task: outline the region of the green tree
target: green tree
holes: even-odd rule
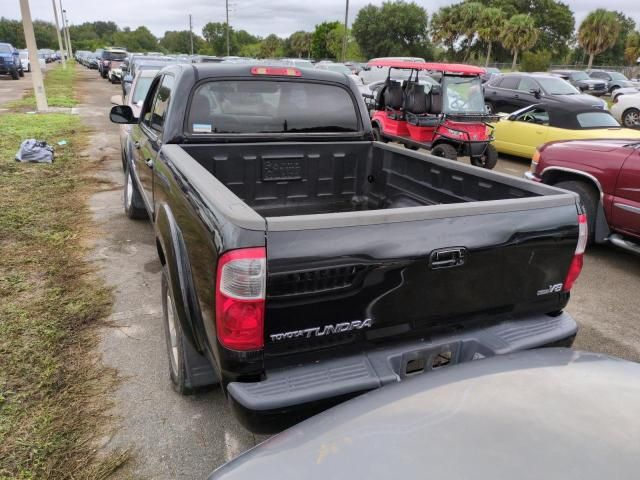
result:
[[[434,13],[431,20],[430,29],[432,37],[436,42],[440,43],[449,49],[453,49],[459,38],[461,30],[459,10],[459,5],[449,6],[440,8],[438,12]]]
[[[241,56],[255,58],[260,55],[261,41],[250,44],[246,44],[241,47],[239,53]]]
[[[227,55],[227,23],[209,22],[204,26],[202,31],[204,39],[211,47],[215,55]],[[239,48],[237,39],[232,27],[229,27],[229,51],[230,55],[237,55]]]
[[[260,45],[259,56],[262,58],[269,58],[280,57],[283,53],[284,41],[275,34],[271,34],[262,41]]]
[[[309,56],[311,51],[312,34],[308,32],[302,31],[296,31],[288,38],[288,42],[290,50],[293,56],[300,58]]]
[[[487,52],[485,62],[485,66],[488,66],[491,55],[492,46],[494,42],[498,41],[504,27],[505,19],[503,11],[499,8],[494,7],[484,8],[478,19],[477,32],[479,37],[483,42],[487,44]]]
[[[535,72],[546,71],[550,68],[551,62],[551,53],[543,50],[542,51],[534,52],[527,51],[522,54],[521,66],[520,70],[526,72]]]
[[[465,39],[465,44],[466,44],[464,61],[466,62],[474,42],[479,24],[479,20],[485,7],[480,3],[475,1],[471,1],[461,4],[460,13],[460,26]]]
[[[501,40],[506,48],[510,49],[513,55],[512,70],[515,70],[519,50],[530,49],[535,45],[538,37],[538,31],[535,26],[533,19],[527,15],[523,14],[517,14],[512,17],[505,23],[503,32],[501,36]]]
[[[615,12],[610,11],[603,9],[598,9],[589,13],[580,26],[578,33],[578,41],[584,50],[589,54],[588,69],[592,67],[594,56],[612,47],[615,43],[618,37],[620,30],[620,25],[619,20]]]
[[[186,53],[190,52],[191,38],[190,30],[184,30],[182,31],[166,31],[159,43],[163,49],[170,53]],[[194,51],[199,51],[204,45],[204,41],[200,36],[193,34]]]
[[[332,22],[324,22],[315,26],[315,29],[312,35],[311,48],[311,56],[316,59],[333,58],[327,44],[327,38],[330,32],[335,28],[340,25],[340,22],[336,21]]]
[[[626,64],[633,65],[640,62],[640,31],[637,31],[630,34],[627,38],[625,46],[624,57]]]
[[[25,48],[25,42],[22,27],[22,23],[16,20],[12,20],[1,16],[0,21],[0,38],[4,42],[10,43],[17,48]]]
[[[368,58],[381,56],[404,55],[426,56],[425,51],[431,49],[428,40],[428,17],[426,11],[415,3],[398,0],[383,2],[381,8],[370,4],[362,8],[358,13],[352,25],[352,32],[363,54]]]

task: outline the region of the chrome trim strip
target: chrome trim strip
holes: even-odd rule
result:
[[[600,200],[603,201],[603,197],[604,193],[601,185],[598,179],[592,175],[588,173],[582,171],[569,168],[565,167],[546,167],[542,172],[540,176],[543,178],[546,172],[555,171],[559,171],[576,174],[588,178],[595,183],[600,193]]]
[[[614,203],[614,206],[626,211],[637,214],[640,214],[640,207],[636,207],[631,205],[619,203]]]

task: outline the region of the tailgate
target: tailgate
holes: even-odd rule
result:
[[[277,357],[339,346],[342,352],[350,345],[358,349],[395,338],[423,337],[442,329],[465,325],[475,321],[507,319],[530,313],[547,313],[562,310],[568,299],[568,294],[556,291],[565,278],[575,250],[578,234],[576,205],[565,204],[544,208],[420,219],[369,224],[322,227],[322,221],[296,229],[287,229],[284,219],[267,219],[267,295],[265,319],[265,361],[278,363]],[[385,213],[391,218],[396,213],[413,209],[402,209]]]

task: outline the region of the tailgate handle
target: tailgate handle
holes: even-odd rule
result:
[[[454,248],[449,248],[436,250],[431,253],[429,264],[430,269],[436,269],[449,268],[464,265],[467,255],[466,247],[456,247]]]

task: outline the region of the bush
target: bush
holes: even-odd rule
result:
[[[544,50],[537,52],[525,52],[522,54],[522,58],[520,66],[520,70],[524,72],[543,72],[548,70],[551,64],[551,52]]]

